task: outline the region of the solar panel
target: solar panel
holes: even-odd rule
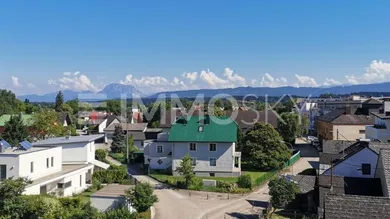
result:
[[[4,149],[11,147],[11,146],[7,141],[3,140],[1,140],[0,143],[1,144],[3,145]]]
[[[30,148],[32,147],[31,143],[25,140],[26,141],[20,142],[21,147],[26,150],[32,149]]]

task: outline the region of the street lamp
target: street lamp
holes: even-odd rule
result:
[[[291,154],[293,154],[293,149],[294,151],[293,147],[294,146],[290,143],[282,140],[281,142],[287,144],[291,147]],[[293,169],[293,165],[291,165],[292,175],[294,175]]]

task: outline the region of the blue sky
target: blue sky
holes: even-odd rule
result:
[[[11,89],[18,94],[43,93],[65,89],[97,91],[109,83],[116,82],[134,85],[145,93],[168,90],[246,86],[316,86],[381,82],[390,80],[390,29],[388,25],[390,18],[389,1],[218,1],[168,1],[4,1],[0,8],[0,64],[1,88]]]

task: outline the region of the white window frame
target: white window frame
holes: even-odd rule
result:
[[[197,162],[197,158],[195,157],[191,157],[192,161],[192,166],[196,166]],[[194,161],[195,161],[195,162],[194,163]]]
[[[194,142],[190,142],[189,145],[189,151],[197,151],[197,144]],[[195,146],[195,150],[191,150],[191,144],[194,144]]]
[[[163,149],[163,145],[157,145],[156,150],[157,155],[158,154],[162,154],[164,150]],[[159,152],[159,147],[161,147],[161,152]]]
[[[217,165],[217,158],[215,157],[209,157],[209,166],[212,167],[216,167]],[[211,165],[211,159],[215,159],[215,165]]]
[[[209,143],[209,151],[212,152],[216,152],[217,150],[217,143]],[[214,144],[215,146],[215,150],[211,150],[211,145]]]

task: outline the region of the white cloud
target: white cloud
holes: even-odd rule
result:
[[[363,74],[359,76],[351,75],[346,75],[345,77],[348,83],[354,84],[375,83],[381,82],[390,81],[390,63],[383,62],[382,60],[376,61],[378,60],[374,60],[370,63],[369,67],[365,68],[365,70]]]
[[[75,91],[89,91],[96,92],[99,90],[98,89],[86,75],[81,74],[78,72],[73,73],[73,74],[67,72],[63,74],[65,75],[64,76],[57,80],[53,80],[53,79],[48,80],[48,84],[53,86],[57,86],[61,89],[67,90],[65,89],[67,89]]]
[[[340,85],[341,85],[341,82],[338,81],[332,78],[326,78],[325,82],[322,84],[325,86]]]
[[[202,72],[201,70],[200,78],[209,85],[213,86],[213,88],[220,88],[225,87],[229,85],[228,81],[218,77],[218,76],[209,70],[205,71],[204,69]]]
[[[145,93],[149,93],[165,91],[169,90],[182,89],[186,89],[187,87],[185,83],[178,78],[176,77],[171,81],[170,81],[164,77],[158,76],[146,76],[139,78],[135,78],[130,74],[125,77],[125,80],[121,80],[120,83],[122,84],[131,85],[135,87]]]
[[[21,85],[19,81],[19,78],[15,76],[11,76],[13,85],[15,87],[21,87]]]
[[[184,72],[182,75],[183,77],[187,79],[191,82],[195,81],[197,79],[198,73],[196,72]]]
[[[246,79],[241,76],[237,74],[235,74],[232,72],[234,71],[229,68],[225,68],[224,71],[224,75],[227,79],[228,80],[233,83],[236,83],[238,85],[245,85],[246,83]]]
[[[295,76],[298,81],[298,86],[309,87],[317,87],[319,86],[314,78],[312,78],[308,76],[303,76],[296,74],[295,75]]]
[[[265,87],[276,87],[287,86],[287,79],[283,77],[277,78],[274,77],[268,73],[265,73],[260,83],[260,86]]]
[[[36,86],[32,83],[27,83],[27,87],[30,88],[36,88]]]

